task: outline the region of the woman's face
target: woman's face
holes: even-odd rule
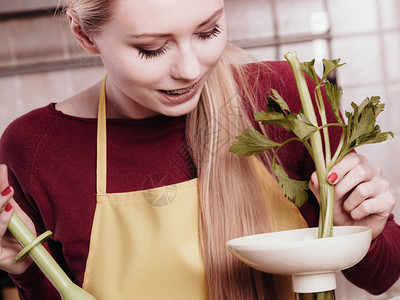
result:
[[[121,114],[119,117],[137,118],[144,118],[160,114],[171,116],[180,116],[192,111],[198,103],[201,91],[208,76],[219,60],[225,48],[227,40],[226,22],[225,18],[223,0],[118,0],[114,0],[115,4],[112,19],[105,24],[100,33],[96,34],[92,39],[100,53],[108,73],[107,82],[107,102]]]

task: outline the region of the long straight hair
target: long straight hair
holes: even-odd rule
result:
[[[229,147],[234,137],[253,124],[248,116],[248,109],[256,109],[257,94],[261,91],[257,84],[257,80],[249,82],[246,69],[239,67],[251,57],[235,46],[228,44],[223,56],[210,76],[202,93],[199,105],[187,116],[186,133],[189,148],[198,172],[200,200],[200,214],[199,218],[203,256],[206,271],[209,299],[286,299],[291,293],[291,283],[287,277],[266,274],[255,270],[246,266],[226,250],[225,243],[232,238],[282,229],[277,212],[266,209],[266,201],[275,201],[278,185],[272,185],[275,190],[269,191],[272,199],[266,199],[262,190],[263,180],[255,170],[255,158],[241,157],[229,153]],[[263,161],[270,161],[272,156],[268,153],[263,153]],[[299,226],[305,226],[300,220]],[[243,99],[247,100],[246,107]]]

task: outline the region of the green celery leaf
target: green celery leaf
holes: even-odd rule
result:
[[[328,100],[337,120],[339,123],[343,123],[343,122],[340,116],[340,101],[343,94],[343,89],[327,81],[324,86],[326,93],[327,100]]]
[[[394,137],[394,136],[393,132],[389,131],[390,132],[381,132],[381,129],[379,125],[375,125],[373,132],[369,133],[370,134],[365,134],[359,137],[356,141],[357,146],[375,143],[379,143],[387,140],[389,136],[390,135],[393,139]]]
[[[319,129],[311,123],[304,113],[299,113],[293,121],[292,124],[293,131],[296,135],[299,138],[304,142],[308,140],[312,134],[318,131]]]
[[[308,194],[306,191],[309,189],[307,181],[302,181],[291,179],[280,165],[274,164],[273,169],[274,174],[278,179],[279,185],[282,187],[283,191],[287,198],[291,201],[298,207],[302,206],[308,199]]]
[[[393,132],[389,131],[390,132],[381,132],[380,126],[376,124],[372,132],[366,133],[360,136],[356,139],[354,140],[350,143],[350,147],[353,148],[363,145],[369,144],[378,143],[385,141],[388,139],[389,135],[393,138],[394,136]]]
[[[385,104],[384,103],[380,103],[380,97],[378,96],[374,96],[370,98],[366,98],[358,107],[359,111],[361,112],[368,106],[372,108],[376,117],[382,112],[384,111]]]
[[[268,95],[267,98],[268,105],[267,103],[266,108],[267,112],[277,112],[282,114],[286,114],[285,113],[281,108],[279,105],[271,95]]]
[[[313,61],[307,62],[303,62],[302,61],[301,66],[303,70],[314,82],[317,86],[319,85],[319,81],[318,76],[316,73],[314,66],[315,62],[315,59],[311,60]]]
[[[330,73],[334,71],[336,69],[344,65],[345,65],[345,63],[341,64],[339,64],[340,60],[340,58],[338,59],[331,60],[323,59],[323,63],[324,69],[322,80],[323,81],[328,77]]]
[[[252,155],[257,155],[262,152],[279,146],[280,144],[276,142],[270,140],[253,128],[243,130],[242,135],[236,137],[237,141],[234,141],[230,147],[229,152],[239,155],[251,156]]]
[[[350,103],[353,108],[354,114],[351,131],[350,142],[351,142],[363,135],[372,132],[375,126],[376,118],[378,113],[383,110],[383,107],[379,107],[377,106],[379,102],[379,96],[378,99],[371,98],[367,98],[358,106],[354,102]]]
[[[290,114],[290,109],[286,102],[279,94],[275,89],[271,89],[272,93],[272,95],[270,95],[267,97],[268,101],[267,110],[269,112],[276,111],[274,112],[279,112],[285,115],[287,115],[285,111],[288,111]]]
[[[359,106],[352,101],[351,105],[353,109],[353,113],[345,112],[348,119],[347,131],[348,139],[348,148],[354,148],[363,145],[373,143],[378,143],[386,140],[389,135],[394,136],[392,132],[381,132],[380,126],[376,124],[376,118],[384,109],[384,104],[380,104],[380,97],[376,97],[366,98]]]
[[[276,125],[281,127],[285,129],[286,130],[291,132],[293,127],[293,121],[296,117],[296,115],[295,114],[287,115],[281,114],[283,113],[271,112],[267,113],[263,111],[262,111],[255,114],[254,115],[254,120],[260,122],[265,125]]]
[[[283,113],[271,112],[267,113],[263,111],[254,114],[254,120],[260,122],[264,125],[276,125],[290,132],[292,132],[300,139],[304,142],[309,139],[310,135],[317,131],[318,131],[318,127],[314,126],[303,113],[286,115],[282,114]]]

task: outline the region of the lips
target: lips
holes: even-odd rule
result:
[[[189,87],[183,89],[171,90],[162,90],[162,92],[166,93],[168,95],[181,95],[186,93],[192,90],[197,84],[197,81],[195,84]]]
[[[198,84],[202,81],[197,81],[197,82],[190,86],[185,88],[172,90],[159,90],[164,99],[170,103],[175,104],[173,105],[183,103],[190,100],[191,99],[197,94],[201,85],[202,84]]]

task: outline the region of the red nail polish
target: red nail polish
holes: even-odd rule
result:
[[[337,179],[338,177],[339,176],[335,173],[331,173],[328,177],[328,179],[329,183],[333,184]]]
[[[6,196],[10,194],[12,190],[11,190],[10,186],[7,186],[3,191],[1,194],[2,196]]]
[[[12,209],[12,205],[9,203],[8,202],[5,208],[5,211],[8,212]]]
[[[348,214],[348,212],[344,209],[343,205],[341,209],[343,214]]]

